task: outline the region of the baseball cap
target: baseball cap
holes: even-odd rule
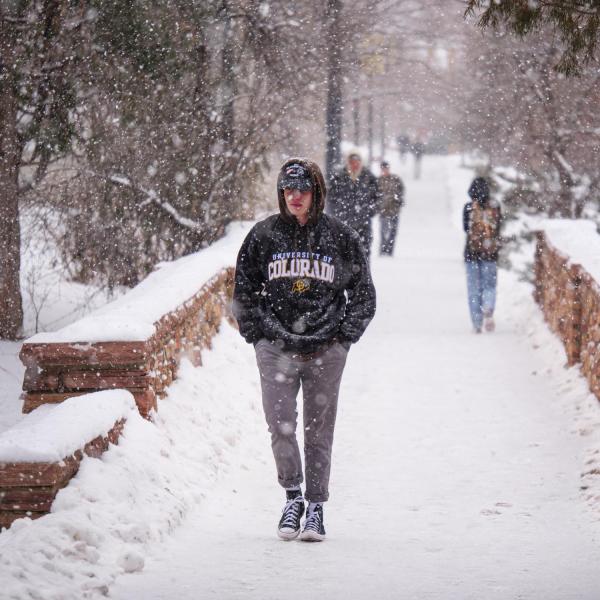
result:
[[[303,191],[310,190],[313,186],[312,181],[308,169],[299,163],[293,163],[286,166],[282,174],[279,184],[279,189],[297,189]]]

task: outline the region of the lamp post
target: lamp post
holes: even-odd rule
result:
[[[328,84],[326,118],[326,175],[328,184],[330,184],[336,167],[341,161],[342,106],[342,72],[339,29],[340,25],[340,15],[342,8],[342,0],[327,0],[328,40]]]
[[[353,111],[352,115],[353,117],[354,139],[354,143],[357,147],[360,143],[360,98],[356,96],[353,100]]]
[[[367,75],[368,81],[367,112],[368,157],[368,161],[369,167],[373,160],[374,115],[374,105],[373,82],[374,76],[385,74],[385,64],[383,52],[383,47],[385,39],[383,35],[379,34],[374,34],[369,36],[362,42],[361,65],[362,72]]]

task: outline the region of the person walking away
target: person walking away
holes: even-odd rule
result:
[[[376,178],[369,169],[363,167],[361,157],[358,152],[353,151],[348,155],[346,167],[334,173],[331,183],[330,198],[328,205],[328,213],[354,229],[358,233],[367,257],[369,259],[372,241],[372,219],[379,209],[380,195]]]
[[[303,158],[292,158],[283,163],[277,182],[279,212],[256,224],[245,238],[237,258],[233,299],[233,311],[244,339],[254,345],[261,383],[263,408],[270,435],[279,484],[286,490],[286,501],[277,529],[279,538],[318,541],[325,539],[323,504],[328,500],[332,449],[340,382],[350,347],[359,340],[375,313],[376,296],[366,256],[357,232],[334,217],[324,214],[326,187],[321,171],[315,163]],[[296,436],[297,418],[296,398],[301,386],[303,395],[304,447],[304,475]],[[305,498],[309,502],[303,528],[300,521],[305,511]],[[306,487],[304,498],[300,487],[304,480]]]
[[[414,157],[414,179],[419,179],[421,174],[421,167],[422,157],[425,150],[425,146],[423,142],[418,139],[418,140],[414,142],[412,146],[412,150]]]
[[[382,161],[380,165],[381,171],[381,175],[378,180],[378,186],[381,197],[380,214],[381,232],[380,255],[392,256],[393,254],[399,219],[400,210],[404,204],[404,185],[400,177],[391,173],[388,161]]]
[[[475,333],[481,333],[482,327],[489,332],[493,331],[495,327],[493,316],[496,302],[497,266],[501,220],[501,211],[499,206],[490,199],[489,185],[486,179],[482,177],[476,177],[469,186],[468,194],[471,200],[463,207],[463,227],[466,234],[466,242],[464,252],[464,257],[466,268],[468,300],[470,315]]]
[[[406,135],[402,134],[397,137],[398,152],[399,150],[401,164],[405,162],[405,158],[411,147],[410,138]]]

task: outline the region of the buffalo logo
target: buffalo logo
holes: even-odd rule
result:
[[[297,293],[303,293],[307,291],[310,287],[310,285],[308,281],[304,279],[299,279],[295,281],[294,280],[292,287],[292,292]]]

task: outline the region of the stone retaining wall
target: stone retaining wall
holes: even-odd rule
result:
[[[25,343],[19,355],[26,369],[23,385],[23,412],[29,412],[43,404],[60,402],[69,397],[106,389],[126,389],[131,391],[141,414],[146,417],[157,408],[157,398],[164,396],[166,389],[176,376],[180,358],[186,355],[196,366],[201,364],[202,350],[211,347],[211,339],[217,332],[223,317],[233,321],[229,306],[233,291],[234,268],[226,268],[202,286],[194,296],[155,323],[156,333],[147,341],[124,341],[88,343],[84,340],[76,343]]]
[[[580,265],[572,264],[567,256],[563,254],[549,243],[543,232],[538,232],[535,265],[535,285],[534,298],[541,308],[545,318],[552,330],[556,333],[563,343],[567,356],[568,364],[573,365],[580,360],[581,344],[581,306],[580,289],[582,270]]]
[[[223,317],[236,324],[230,311],[234,279],[234,267],[223,269],[205,283],[200,283],[195,294],[175,308],[154,322],[147,339],[93,342],[87,341],[44,343],[33,341],[23,345],[20,357],[26,368],[23,384],[23,412],[29,413],[43,404],[56,404],[74,396],[83,396],[77,402],[85,403],[93,391],[124,389],[132,393],[139,411],[146,419],[157,406],[157,399],[164,396],[168,387],[176,377],[180,360],[185,356],[198,366],[202,364],[202,351],[211,348],[212,338],[218,331]],[[74,476],[84,455],[99,456],[110,444],[117,442],[125,421],[120,418],[105,436],[98,437],[59,462],[0,462],[0,528],[9,526],[20,517],[38,518],[49,512],[55,496]],[[132,318],[147,304],[145,294],[138,294]],[[101,329],[104,319],[113,325],[122,321],[111,319],[111,308],[99,317]],[[156,292],[169,292],[169,278],[152,289]],[[193,280],[187,279],[186,291],[193,290]],[[88,404],[83,414],[86,420],[92,404]],[[44,436],[52,438],[55,431],[44,431]],[[38,438],[36,433],[32,445],[36,445]],[[106,330],[119,332],[118,327]],[[21,460],[17,457],[4,460]]]
[[[545,318],[551,328],[560,338],[564,345],[569,366],[580,363],[582,373],[586,376],[591,391],[600,399],[600,285],[585,269],[582,265],[574,264],[571,259],[551,244],[543,232],[538,232],[535,259],[535,285],[534,298],[541,308]]]
[[[89,442],[81,449],[59,462],[22,462],[0,463],[0,529],[8,527],[17,519],[23,517],[38,518],[50,512],[51,506],[58,491],[67,485],[70,480],[77,472],[84,455],[98,458],[108,448],[109,444],[116,444],[126,421],[122,419],[117,421],[111,430],[104,436],[100,436]]]
[[[579,289],[581,312],[581,350],[580,355],[581,369],[588,381],[590,389],[600,400],[600,285],[588,274],[582,271]]]

